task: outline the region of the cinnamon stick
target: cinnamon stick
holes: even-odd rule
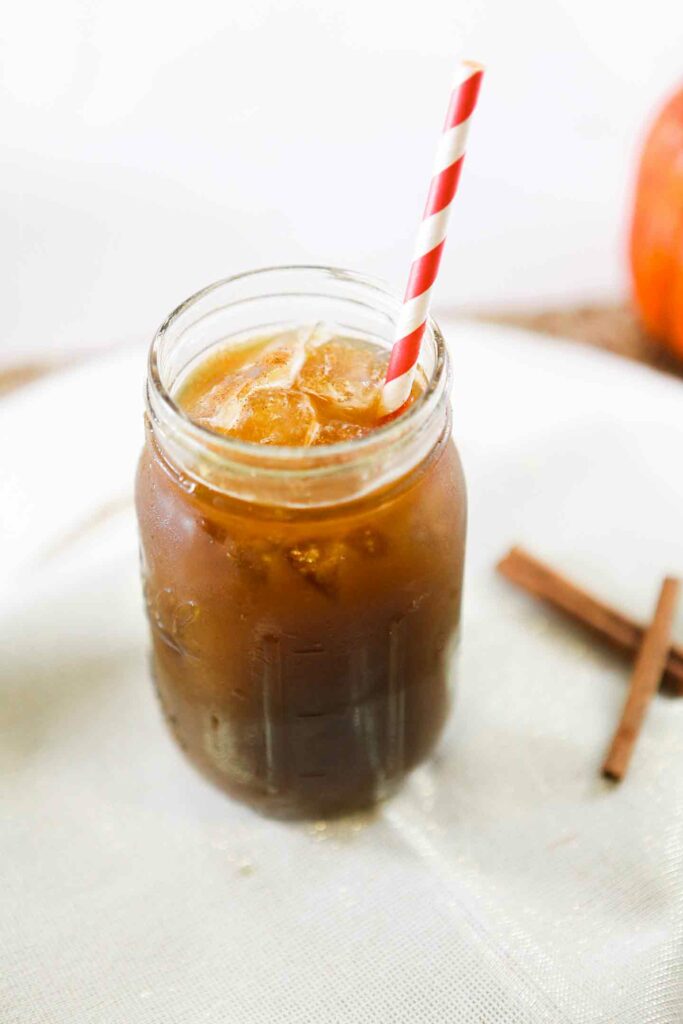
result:
[[[651,700],[657,689],[664,667],[670,644],[671,629],[680,593],[680,580],[666,577],[662,585],[654,617],[647,630],[637,658],[623,712],[602,770],[605,777],[618,781],[624,777],[637,739]]]
[[[532,594],[559,609],[625,654],[634,656],[642,645],[646,630],[644,626],[596,597],[520,548],[515,546],[498,564],[497,570],[508,579]],[[683,696],[683,646],[673,644],[668,653],[662,680],[663,687],[678,696]]]

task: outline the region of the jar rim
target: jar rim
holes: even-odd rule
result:
[[[180,432],[193,449],[207,448],[214,458],[250,463],[278,475],[301,472],[304,464],[306,472],[325,471],[330,467],[372,455],[380,448],[389,447],[414,431],[430,419],[432,411],[439,405],[449,378],[449,361],[444,337],[434,318],[428,316],[427,329],[434,342],[435,352],[434,364],[425,389],[404,414],[361,437],[319,446],[298,446],[264,445],[220,434],[194,421],[176,401],[163,379],[160,364],[160,350],[170,331],[181,316],[208,296],[230,285],[261,276],[289,272],[318,274],[365,288],[370,292],[394,303],[396,315],[401,307],[401,302],[383,279],[342,268],[311,264],[293,264],[260,267],[222,278],[195,292],[176,307],[166,318],[154,334],[149,350],[146,407],[153,420],[173,427],[176,434]]]

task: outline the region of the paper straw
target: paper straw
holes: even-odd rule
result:
[[[477,100],[484,70],[481,64],[465,60],[458,69],[452,91],[443,130],[437,150],[433,174],[426,204],[417,238],[402,308],[397,322],[395,339],[380,402],[380,414],[387,415],[400,409],[410,396],[421,344],[428,316],[432,288],[436,279],[444,246],[449,215],[460,177],[469,125]]]

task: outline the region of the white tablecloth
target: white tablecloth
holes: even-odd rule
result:
[[[439,1024],[443,1022],[675,1024],[683,1018],[683,700],[655,699],[626,782],[617,789],[599,779],[598,768],[620,710],[628,669],[619,659],[495,576],[492,563],[511,542],[521,542],[642,619],[650,613],[663,572],[683,572],[683,386],[605,354],[466,323],[446,326],[455,362],[456,429],[470,485],[471,515],[459,701],[436,762],[416,772],[400,795],[375,814],[338,822],[287,825],[264,820],[216,792],[188,767],[164,731],[148,679],[130,489],[140,427],[143,350],[129,349],[28,388],[0,403],[0,598],[1,698],[0,1019],[8,1024],[365,1024]]]

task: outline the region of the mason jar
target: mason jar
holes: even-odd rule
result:
[[[404,414],[362,438],[320,447],[272,447],[221,436],[190,420],[173,398],[189,375],[214,349],[321,321],[332,330],[389,347],[401,302],[380,283],[352,272],[324,267],[284,267],[249,272],[212,284],[180,305],[158,330],[151,347],[146,388],[146,441],[139,463],[136,492],[143,584],[152,642],[152,671],[163,714],[177,743],[196,766],[230,794],[269,814],[284,817],[336,815],[371,805],[392,793],[410,771],[433,752],[450,707],[460,610],[466,523],[466,496],[461,466],[451,435],[448,356],[439,327],[430,319],[420,354],[426,389]]]

